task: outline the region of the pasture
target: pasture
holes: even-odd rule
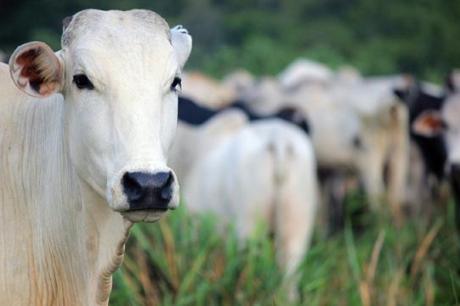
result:
[[[300,269],[301,281],[299,286],[303,300],[298,305],[456,305],[460,302],[459,260],[460,244],[459,236],[455,231],[452,202],[448,207],[437,208],[438,215],[432,220],[413,218],[402,227],[396,227],[384,212],[377,216],[362,212],[364,197],[356,193],[347,198],[347,219],[345,230],[328,239],[324,230],[317,225],[311,247]],[[112,305],[290,305],[281,286],[281,274],[276,264],[272,242],[261,223],[258,232],[239,250],[234,232],[228,231],[223,238],[216,231],[216,219],[209,215],[196,218],[189,215],[182,204],[180,209],[172,213],[155,226],[142,224],[134,227],[127,248],[127,255],[122,266],[114,275],[114,288],[111,298]]]

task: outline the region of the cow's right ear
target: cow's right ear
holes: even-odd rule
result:
[[[192,48],[192,38],[187,31],[182,25],[178,25],[171,29],[171,42],[178,61],[181,68],[182,69],[190,55]]]
[[[447,129],[447,125],[442,118],[440,111],[431,110],[427,110],[422,113],[417,117],[412,124],[411,128],[414,133],[420,136],[429,137],[435,137],[440,135]]]
[[[39,97],[46,97],[61,90],[64,83],[63,63],[48,45],[42,42],[30,42],[18,47],[12,55],[9,62],[10,73],[14,83],[20,90],[32,96]]]

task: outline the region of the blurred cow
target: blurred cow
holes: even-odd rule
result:
[[[177,141],[172,151],[185,152],[174,155],[180,159],[186,152],[194,157],[194,161],[189,161],[192,165],[180,166],[186,172],[175,169],[181,178],[185,203],[192,212],[198,213],[207,211],[217,214],[226,223],[235,221],[238,237],[242,240],[248,238],[254,229],[259,219],[268,225],[275,238],[277,256],[281,267],[285,272],[290,296],[294,297],[296,280],[294,274],[305,255],[311,238],[318,203],[317,194],[316,165],[312,145],[307,135],[293,125],[277,119],[263,120],[235,129],[242,121],[237,115],[237,111],[232,110],[214,118],[198,131],[189,131],[185,126],[179,125]],[[218,123],[224,119],[223,125]],[[175,157],[171,162],[175,165]],[[215,138],[209,139],[210,134]]]
[[[411,173],[416,169],[420,168],[418,175],[411,175],[409,182],[409,200],[413,206],[417,205],[421,208],[428,209],[432,209],[426,204],[431,203],[439,202],[441,194],[441,188],[444,182],[447,157],[447,151],[444,136],[440,134],[428,137],[420,134],[410,128],[410,137],[414,144],[412,148],[411,155],[416,158],[411,158]],[[432,84],[417,81],[409,77],[407,83],[402,87],[394,89],[395,94],[407,105],[409,112],[409,124],[413,125],[416,119],[423,113],[428,110],[433,110],[440,111],[444,104],[446,97],[445,91],[441,88]]]
[[[457,226],[460,230],[460,132],[460,81],[460,77],[459,72],[454,72],[449,77],[447,85],[449,93],[445,101],[440,108],[437,104],[430,108],[426,109],[415,118],[411,127],[415,134],[430,138],[444,137],[445,141],[445,148],[447,152],[447,156],[446,165],[454,194],[456,203],[456,218]]]
[[[435,110],[440,111],[442,108],[446,98],[445,94],[440,88],[430,84],[417,82],[413,81],[407,88],[395,88],[395,94],[408,106],[409,114],[409,123],[413,124],[416,118],[427,110]],[[428,173],[438,179],[442,178],[444,174],[444,167],[447,156],[443,138],[440,134],[435,137],[428,137],[418,134],[411,130],[410,135],[421,151]]]

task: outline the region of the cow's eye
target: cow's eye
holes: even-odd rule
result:
[[[77,88],[82,89],[86,89],[90,90],[94,89],[94,85],[91,82],[86,75],[83,74],[73,75],[73,81],[77,87]]]
[[[177,77],[175,77],[171,85],[171,90],[177,92],[175,91],[180,91],[181,89],[181,78]]]

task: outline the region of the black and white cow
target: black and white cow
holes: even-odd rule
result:
[[[460,88],[455,80],[459,76],[455,74],[450,74],[446,87],[447,93],[444,99],[440,100],[440,104],[426,105],[422,111],[414,119],[411,125],[411,129],[414,134],[425,137],[428,139],[442,139],[438,142],[439,146],[432,148],[432,151],[427,151],[428,155],[444,150],[446,154],[445,159],[437,161],[440,163],[444,160],[443,164],[437,166],[447,169],[446,174],[450,181],[456,204],[456,220],[457,226],[460,230]]]
[[[441,111],[446,97],[444,93],[431,85],[415,81],[405,89],[394,89],[395,94],[406,104],[409,110],[409,124],[412,125],[418,116],[428,110],[432,110]],[[447,155],[444,138],[442,135],[434,135],[428,136],[419,134],[411,129],[410,134],[411,138],[416,144],[421,153],[425,166],[427,176],[433,175],[437,180],[441,180],[444,176],[444,171]]]

